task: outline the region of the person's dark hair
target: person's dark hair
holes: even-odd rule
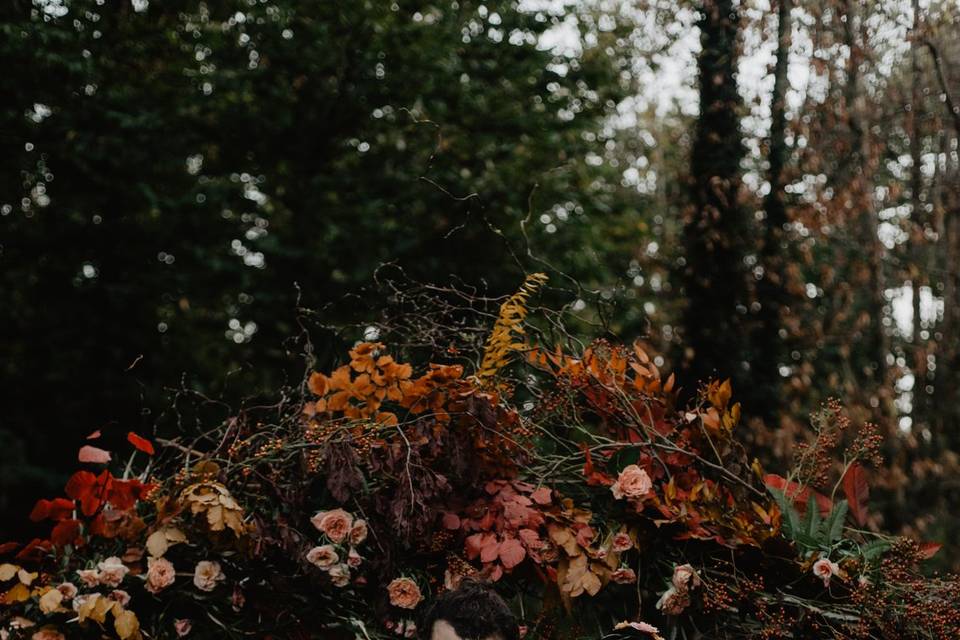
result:
[[[418,626],[422,640],[430,640],[435,623],[440,620],[446,621],[463,640],[481,640],[498,635],[505,640],[519,640],[519,628],[517,620],[504,600],[492,588],[477,580],[465,578],[457,589],[444,592],[425,610]]]

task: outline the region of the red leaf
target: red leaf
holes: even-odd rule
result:
[[[0,555],[4,555],[13,551],[17,549],[20,545],[16,542],[12,541],[0,544]]]
[[[859,463],[854,462],[848,469],[842,480],[843,489],[847,499],[850,511],[858,525],[863,526],[867,520],[867,505],[869,494],[869,489],[865,471]]]
[[[65,487],[65,492],[67,496],[73,499],[78,500],[89,491],[92,486],[96,483],[96,476],[92,473],[85,470],[75,472],[68,481]]]
[[[37,522],[45,519],[62,520],[70,517],[75,507],[74,501],[63,498],[59,498],[52,500],[41,499],[35,505],[29,517],[32,521]]]
[[[810,488],[788,480],[776,474],[766,474],[763,479],[766,486],[783,492],[786,497],[794,501],[795,506],[800,512],[804,512],[809,501],[810,494],[812,494],[822,516],[828,515],[831,511],[833,506],[831,500],[826,496]]]
[[[481,534],[477,533],[469,536],[464,540],[465,552],[469,560],[479,556]]]
[[[551,500],[551,490],[546,487],[541,487],[532,492],[530,498],[536,503],[542,505],[550,504]]]
[[[57,523],[51,533],[51,542],[58,547],[62,547],[68,544],[76,544],[80,539],[80,521],[73,519],[67,519]]]
[[[51,548],[51,541],[35,538],[30,542],[15,556],[15,560],[24,561],[38,561],[42,559]]]
[[[108,451],[89,445],[85,445],[80,448],[78,455],[79,462],[83,463],[104,464],[109,463],[111,459],[111,455]]]
[[[520,541],[515,538],[507,538],[499,544],[499,558],[504,567],[509,570],[518,565],[524,559],[526,552]]]
[[[543,545],[538,533],[533,530],[524,528],[518,531],[518,535],[520,539],[527,548],[533,550],[540,549]]]
[[[586,478],[587,484],[593,486],[609,486],[614,484],[614,479],[608,474],[595,470],[592,459],[590,450],[585,443],[581,443],[580,446],[584,453],[585,457],[585,464],[583,470],[583,474]]]
[[[137,449],[149,455],[154,455],[155,451],[154,447],[150,441],[142,437],[131,431],[127,436],[128,441]]]
[[[920,550],[920,556],[924,559],[930,559],[944,546],[940,543],[930,542],[923,542],[919,544]]]
[[[87,471],[78,471],[69,479],[65,489],[67,496],[80,501],[81,511],[85,516],[91,516],[98,510],[111,487],[113,479],[109,472],[104,470],[99,477]]]
[[[480,552],[480,558],[481,562],[487,563],[495,561],[498,557],[500,544],[494,535],[489,534],[489,538],[485,540]]]

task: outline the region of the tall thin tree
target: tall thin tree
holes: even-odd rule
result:
[[[733,0],[703,0],[700,10],[701,51],[698,57],[699,115],[692,152],[690,178],[693,201],[684,226],[685,258],[683,277],[687,302],[684,318],[685,351],[683,360],[689,380],[703,381],[713,376],[732,377],[742,397],[751,392],[745,324],[749,307],[749,292],[745,260],[749,227],[740,196],[742,181],[740,164],[744,151],[739,119],[742,101],[738,92],[736,74],[738,59],[739,12]]]
[[[775,421],[778,406],[776,388],[784,341],[782,316],[788,304],[784,279],[786,258],[785,232],[788,221],[785,197],[785,169],[788,153],[786,141],[786,93],[789,87],[788,72],[791,41],[791,0],[780,0],[778,7],[776,62],[774,68],[774,84],[771,99],[771,124],[768,145],[768,175],[769,191],[764,200],[765,224],[760,258],[763,274],[757,285],[758,321],[754,342],[756,353],[754,360],[755,382],[761,379],[768,392],[761,395],[767,400],[758,407],[764,417]]]

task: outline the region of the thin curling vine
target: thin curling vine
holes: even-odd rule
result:
[[[488,339],[481,364],[476,374],[476,378],[481,381],[489,380],[508,364],[511,352],[524,348],[523,343],[513,342],[514,336],[524,334],[523,322],[528,312],[527,303],[529,297],[538,291],[548,280],[548,276],[542,273],[534,273],[527,276],[517,292],[510,297],[501,305],[498,318]]]

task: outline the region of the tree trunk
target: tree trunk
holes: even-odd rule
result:
[[[911,416],[914,428],[919,429],[927,424],[927,345],[922,336],[921,307],[920,301],[921,289],[926,282],[925,273],[925,235],[926,217],[924,213],[921,195],[922,185],[921,160],[921,137],[919,123],[922,102],[920,93],[921,79],[919,56],[920,9],[918,0],[912,0],[913,19],[910,55],[911,73],[911,99],[907,117],[907,129],[910,139],[911,172],[910,177],[911,205],[910,243],[908,248],[909,274],[913,296],[912,351],[912,371],[914,379]]]
[[[686,218],[684,230],[685,260],[683,275],[687,305],[683,317],[685,348],[683,362],[690,385],[715,377],[731,377],[747,408],[754,406],[745,396],[751,392],[747,346],[747,313],[749,308],[747,270],[744,259],[750,234],[746,216],[740,202],[742,181],[740,165],[744,150],[739,123],[741,103],[735,76],[739,54],[738,47],[739,16],[733,0],[702,0],[700,23],[702,49],[698,59],[700,110],[692,151],[690,180],[693,204]]]
[[[872,378],[873,385],[869,393],[876,396],[884,413],[890,414],[892,399],[889,390],[885,389],[888,347],[883,322],[885,305],[882,272],[883,248],[879,238],[873,179],[875,159],[871,148],[868,105],[860,85],[861,65],[864,59],[862,45],[865,34],[861,33],[859,42],[853,28],[858,23],[864,28],[852,0],[845,0],[844,43],[848,49],[847,74],[845,96],[847,115],[851,136],[851,151],[857,156],[851,193],[855,208],[859,209],[859,241],[863,243],[861,257],[866,275],[866,302],[858,320],[858,326],[862,335],[862,349],[869,368],[864,372]]]
[[[780,0],[778,9],[777,46],[773,92],[771,98],[771,122],[768,157],[768,172],[769,192],[764,200],[765,226],[761,257],[763,275],[757,286],[757,296],[759,304],[757,333],[754,342],[756,353],[754,361],[754,379],[766,381],[767,392],[763,394],[766,400],[755,410],[775,426],[777,419],[779,393],[776,388],[781,378],[779,371],[786,335],[781,335],[783,314],[788,304],[785,283],[785,269],[787,248],[785,244],[785,231],[788,221],[785,202],[784,171],[787,159],[786,132],[786,94],[789,84],[787,76],[791,42],[791,0]]]

